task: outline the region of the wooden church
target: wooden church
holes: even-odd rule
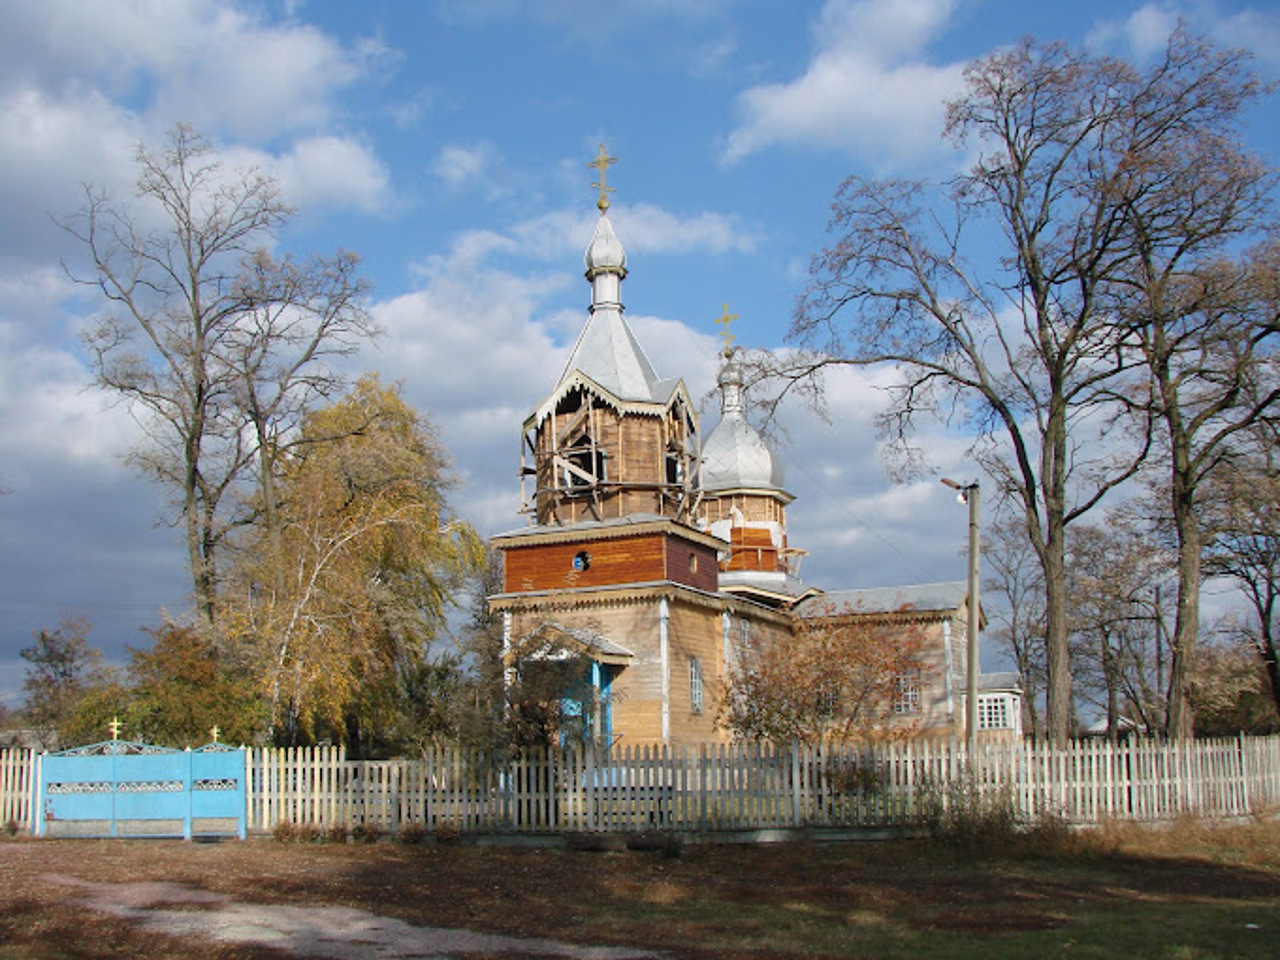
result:
[[[489,598],[490,608],[501,617],[508,670],[530,659],[581,658],[590,664],[591,705],[586,735],[603,744],[685,746],[726,741],[732,733],[717,721],[730,672],[744,647],[760,643],[787,643],[805,617],[829,616],[833,606],[797,576],[801,552],[787,542],[786,509],[794,499],[785,489],[781,462],[745,416],[742,376],[727,345],[720,373],[721,418],[705,438],[684,381],[660,377],[626,322],[620,288],[627,275],[627,257],[610,221],[605,173],[611,161],[602,148],[597,159],[600,216],[583,259],[591,293],[588,316],[563,371],[546,398],[523,424],[521,495],[530,525],[492,538],[504,561],[503,591]],[[924,631],[928,682],[904,683],[902,720],[931,735],[955,736],[963,723],[965,588],[961,582],[851,597],[860,615],[906,617]]]

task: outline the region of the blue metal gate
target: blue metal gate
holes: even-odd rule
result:
[[[246,836],[246,750],[213,743],[195,750],[178,750],[125,741],[113,740],[42,756],[37,807],[36,836],[63,837],[144,837]]]

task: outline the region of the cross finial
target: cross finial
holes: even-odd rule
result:
[[[114,717],[108,725],[113,741],[117,741],[122,724],[118,719],[118,717]]]
[[[218,726],[215,724],[210,731],[211,737],[214,744],[218,743],[218,738],[221,732]]]
[[[714,322],[723,326],[723,330],[720,335],[724,341],[724,354],[727,358],[731,352],[733,343],[735,338],[729,329],[732,321],[738,319],[738,315],[729,313],[729,309],[726,302],[723,315],[714,321]]]
[[[587,165],[598,169],[599,182],[593,182],[592,186],[598,189],[600,193],[597,202],[598,209],[603,213],[611,206],[607,195],[615,189],[607,185],[607,168],[617,162],[617,158],[609,156],[604,145],[600,143],[597,157]]]

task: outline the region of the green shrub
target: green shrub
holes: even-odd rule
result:
[[[348,842],[350,830],[344,822],[343,824],[335,824],[329,827],[326,834],[326,838],[327,842],[338,844],[344,844]]]
[[[297,826],[290,821],[283,820],[278,822],[273,830],[273,836],[276,841],[282,843],[286,843],[291,842],[297,839]]]
[[[352,831],[352,835],[355,840],[367,843],[375,843],[381,838],[383,831],[381,826],[372,822],[365,822],[356,826]]]

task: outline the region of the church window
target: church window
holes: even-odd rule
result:
[[[895,697],[893,707],[894,713],[898,715],[911,715],[920,713],[921,698],[920,681],[920,670],[916,668],[905,671],[895,678]]]
[[[595,483],[604,482],[607,478],[607,456],[604,450],[594,447],[589,436],[585,435],[566,450],[565,459],[575,470],[566,466],[563,471],[564,487],[570,491],[584,492],[592,488],[593,482],[581,474],[586,474],[593,478]]]
[[[836,684],[828,682],[822,684],[819,688],[816,699],[816,705],[818,716],[825,718],[834,718],[839,714],[841,703],[840,692]]]
[[[700,715],[703,711],[703,685],[701,664],[699,658],[691,657],[689,661],[690,707],[692,713]]]
[[[684,469],[682,461],[678,454],[669,452],[666,456],[665,467],[666,465],[666,483],[674,485],[682,485],[684,480]]]
[[[690,553],[688,560],[688,568],[690,573],[696,573],[698,569],[698,557],[696,553]]]

